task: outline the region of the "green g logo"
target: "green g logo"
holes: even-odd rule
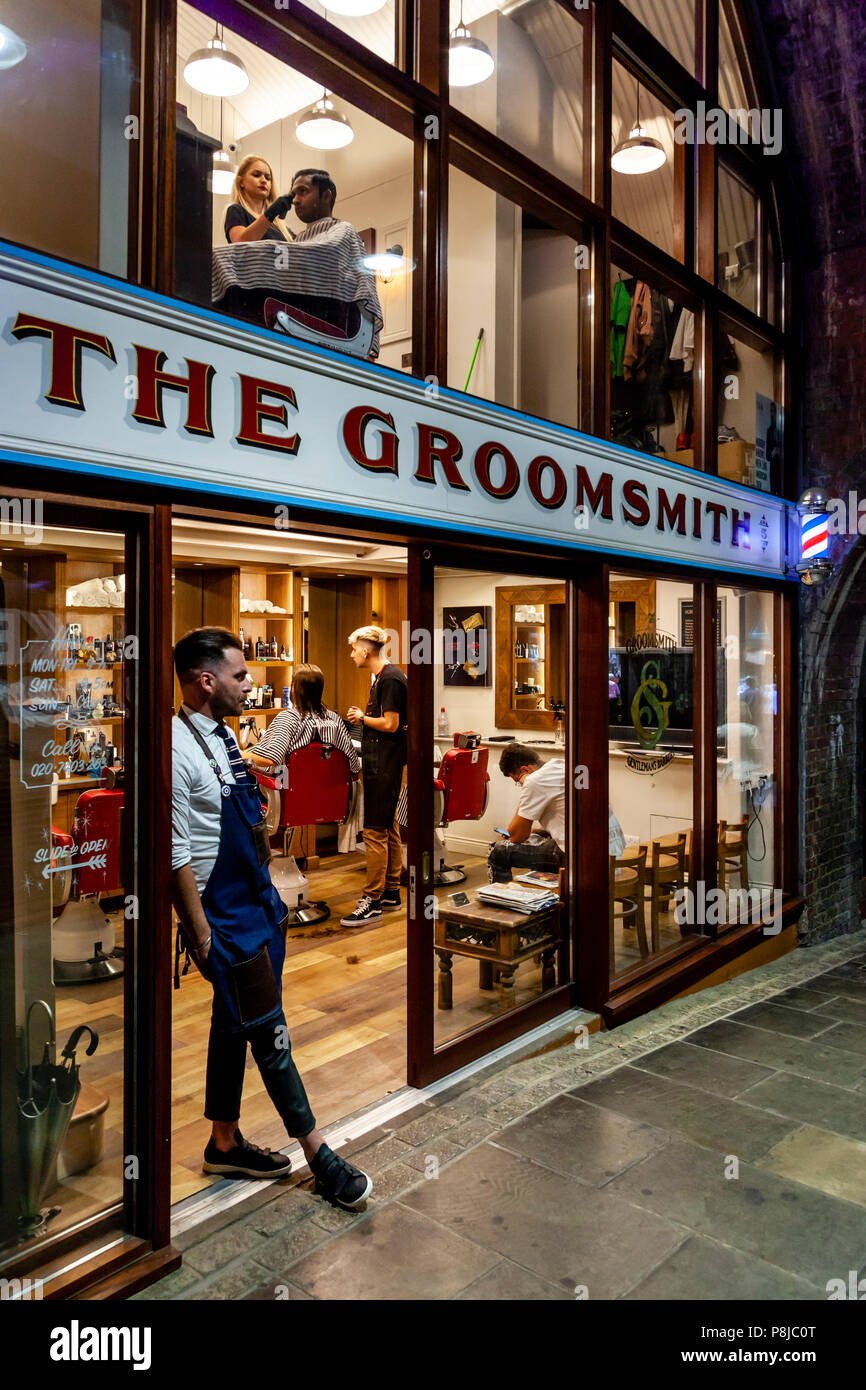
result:
[[[649,660],[643,667],[641,673],[641,682],[631,704],[631,719],[638,740],[643,747],[651,749],[656,747],[662,735],[668,727],[670,703],[667,699],[667,686],[659,678],[658,662]],[[652,726],[654,718],[659,726],[655,730]],[[658,698],[654,691],[659,691],[662,698]],[[641,699],[645,700],[645,705],[641,708]]]

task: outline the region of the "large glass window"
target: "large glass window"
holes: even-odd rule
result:
[[[717,470],[720,476],[768,491],[779,492],[783,483],[783,444],[784,414],[780,396],[781,383],[774,352],[769,346],[762,348],[755,341],[747,342],[734,332],[726,332],[724,322],[717,353],[718,407]]]
[[[3,132],[4,196],[0,210],[0,237],[121,277],[128,274],[130,167],[140,134],[133,96],[132,38],[138,7],[133,0],[81,0],[73,6],[60,0],[8,0],[0,11],[5,39],[0,67],[0,126]]]
[[[12,502],[12,524],[4,523],[0,567],[0,792],[4,830],[0,845],[2,967],[0,974],[3,1115],[0,1190],[0,1255],[21,1256],[21,1242],[53,1236],[121,1202],[124,1180],[125,1071],[129,1074],[123,974],[135,965],[130,946],[137,898],[133,795],[132,713],[138,654],[126,592],[124,535],[112,531],[43,527],[40,500]]]
[[[743,306],[755,312],[759,311],[758,292],[760,261],[760,244],[758,222],[758,199],[750,189],[721,165],[718,172],[718,244],[717,285]]]
[[[188,56],[213,36],[213,21],[188,4],[178,4],[177,232],[174,289],[182,297],[307,341],[404,370],[411,369],[412,192],[413,142],[314,81],[310,77],[225,28],[221,39],[245,67],[251,81],[241,93],[223,99],[201,93],[183,76]],[[298,191],[297,173],[322,170],[336,189],[336,200],[317,172],[306,195],[268,221],[262,215],[279,196]],[[365,265],[365,260],[391,251],[390,257]]]
[[[505,0],[470,0],[462,5],[463,20],[473,38],[486,44],[495,65],[489,77],[471,85],[457,86],[452,78],[450,100],[454,106],[549,172],[579,189],[583,186],[584,148],[584,29],[580,19],[555,0],[540,0],[516,5]],[[450,0],[450,32],[460,24],[461,6],[458,0]]]
[[[684,892],[690,887],[694,765],[693,636],[694,591],[690,584],[615,573],[610,580],[609,649],[609,792],[610,812],[609,927],[611,974],[618,974],[700,932],[700,927],[683,912]]]
[[[614,216],[668,254],[683,259],[683,233],[684,145],[675,142],[673,112],[651,93],[621,64],[614,60],[612,99],[612,211]],[[637,127],[655,144],[652,151],[659,162],[626,160],[629,172],[617,167],[618,155]]]
[[[448,264],[448,385],[574,427],[579,425],[580,375],[579,302],[580,275],[585,270],[584,253],[576,241],[454,167],[450,174]]]
[[[389,62],[395,62],[396,24],[396,0],[303,0],[307,7],[333,25],[343,34],[361,44],[379,57]]]
[[[611,272],[610,343],[611,412],[610,435],[612,441],[644,452],[661,455],[693,467],[695,315],[642,278],[613,265]]]
[[[436,725],[434,783],[436,912],[433,937],[437,959],[434,1038],[438,1045],[492,1020],[566,982],[568,969],[566,881],[567,847],[567,770],[571,765],[564,735],[568,695],[568,646],[565,584],[539,578],[441,568],[436,570],[434,596],[439,645],[434,654]],[[514,900],[522,899],[523,910],[514,910]]]

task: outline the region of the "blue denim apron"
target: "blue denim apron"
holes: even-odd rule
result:
[[[284,959],[287,910],[271,880],[267,863],[260,863],[253,831],[263,820],[256,781],[249,773],[247,782],[227,782],[206,744],[181,710],[181,717],[202,747],[221,785],[221,822],[218,854],[201,899],[212,933],[206,968],[214,989],[215,1016],[221,1027],[230,1032],[245,1032],[282,1015],[281,981]]]

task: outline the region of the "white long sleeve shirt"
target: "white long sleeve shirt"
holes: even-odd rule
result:
[[[220,783],[198,744],[179,717],[172,719],[172,872],[190,863],[199,893],[204,891],[217,858],[220,836],[222,805]],[[216,733],[218,722],[183,705],[185,712],[211,749],[226,782],[234,782],[225,743]]]

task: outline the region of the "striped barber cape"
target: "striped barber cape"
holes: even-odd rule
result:
[[[351,223],[326,217],[309,225],[293,241],[282,243],[274,241],[240,242],[212,248],[212,301],[217,303],[233,285],[243,290],[269,289],[274,296],[300,294],[331,298],[345,302],[358,302],[374,324],[373,352],[378,352],[380,333],[383,327],[383,318],[374,278],[361,268],[361,259],[368,252]]]

